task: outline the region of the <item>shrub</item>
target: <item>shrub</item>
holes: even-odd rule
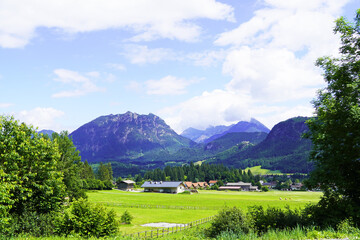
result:
[[[291,210],[288,205],[284,211],[280,208],[272,207],[268,207],[265,211],[262,206],[250,206],[248,212],[249,218],[251,218],[253,222],[255,230],[261,232],[265,232],[270,229],[277,229],[294,228],[298,226],[302,226],[304,223],[304,219],[300,210]]]
[[[5,232],[1,233],[5,236],[10,237],[14,237],[23,234],[29,234],[35,237],[46,236],[50,236],[54,234],[55,223],[57,218],[59,214],[58,212],[53,212],[42,214],[35,212],[29,211],[25,211],[22,215],[12,214],[10,220],[9,228],[7,228]]]
[[[219,213],[215,218],[212,223],[210,228],[206,230],[209,237],[215,237],[219,235],[223,232],[229,232],[237,234],[238,233],[248,233],[250,229],[250,224],[242,210],[235,207],[231,208],[226,208],[219,212]]]
[[[73,202],[69,209],[66,210],[63,218],[59,219],[58,225],[56,231],[57,233],[61,235],[63,234],[68,235],[73,233],[77,233],[84,237],[100,237],[107,236],[115,234],[118,230],[118,225],[120,224],[116,220],[116,215],[113,210],[107,211],[103,206],[97,205],[92,205],[89,201],[82,199]]]
[[[261,189],[261,191],[266,192],[270,191],[269,190],[267,186],[262,186]]]
[[[131,224],[131,222],[133,218],[127,210],[125,210],[125,211],[121,217],[121,222],[127,224]]]

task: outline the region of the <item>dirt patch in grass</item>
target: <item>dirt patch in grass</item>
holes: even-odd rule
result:
[[[161,222],[157,223],[150,223],[141,225],[141,226],[150,227],[162,228],[179,227],[184,227],[188,225],[186,224],[182,224],[172,223]]]

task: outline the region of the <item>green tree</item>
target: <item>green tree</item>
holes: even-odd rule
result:
[[[66,187],[66,193],[69,197],[71,201],[80,197],[85,198],[87,197],[82,187],[81,175],[83,167],[83,163],[81,161],[81,157],[79,156],[79,152],[74,145],[71,138],[69,136],[67,131],[64,131],[59,134],[55,133],[52,134],[52,138],[58,145],[59,150],[60,154],[60,158],[57,165],[57,169],[63,173],[63,180]]]
[[[8,203],[12,202],[9,211],[16,213],[20,215],[26,211],[31,211],[41,213],[47,213],[59,209],[64,198],[65,188],[62,173],[58,171],[57,166],[60,156],[57,143],[38,135],[34,129],[23,123],[20,123],[11,117],[0,116],[0,172],[8,177],[1,177],[2,184],[12,184],[11,188],[5,188],[5,194],[10,193],[5,199]]]
[[[316,118],[310,119],[307,123],[309,127],[309,132],[307,136],[313,141],[313,149],[310,158],[315,164],[315,171],[311,173],[312,183],[319,184],[324,193],[324,197],[320,203],[324,206],[329,203],[347,203],[342,205],[350,206],[345,210],[346,214],[350,214],[357,219],[358,223],[360,219],[360,190],[359,186],[360,166],[360,8],[357,12],[354,23],[349,23],[342,17],[337,20],[334,32],[340,34],[341,42],[340,52],[341,56],[337,58],[324,57],[318,59],[316,64],[324,70],[324,76],[327,86],[318,93],[318,97],[314,102],[314,106],[316,110]]]
[[[126,211],[122,214],[121,218],[121,222],[127,224],[131,224],[133,218],[127,210],[124,210]]]

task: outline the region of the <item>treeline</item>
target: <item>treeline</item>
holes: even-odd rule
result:
[[[226,182],[237,182],[241,181],[246,182],[258,182],[260,179],[260,175],[254,176],[249,169],[247,172],[239,168],[229,168],[221,164],[207,164],[195,165],[193,162],[188,165],[178,166],[173,167],[167,166],[163,169],[159,169],[159,168],[145,172],[144,179],[158,181],[175,181],[208,182],[211,180],[220,180]]]
[[[83,189],[92,190],[110,190],[114,187],[113,182],[113,173],[111,163],[104,164],[101,162],[95,174],[92,168],[88,163],[89,162],[85,161],[82,168],[82,172],[81,176],[82,186]]]

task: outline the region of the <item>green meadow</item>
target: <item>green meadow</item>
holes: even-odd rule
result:
[[[119,218],[127,209],[134,218],[131,225],[122,225],[120,230],[123,234],[127,234],[154,229],[155,228],[140,226],[147,223],[156,223],[160,222],[175,223],[187,223],[211,216],[215,215],[222,208],[235,206],[246,210],[250,206],[256,205],[280,207],[282,208],[288,205],[291,209],[304,207],[307,203],[315,203],[319,201],[321,193],[317,192],[281,191],[257,192],[236,192],[230,191],[226,192],[218,191],[202,191],[198,194],[167,194],[155,193],[133,192],[127,192],[116,190],[108,191],[89,191],[88,195],[90,202],[101,204],[109,208],[114,209]]]

